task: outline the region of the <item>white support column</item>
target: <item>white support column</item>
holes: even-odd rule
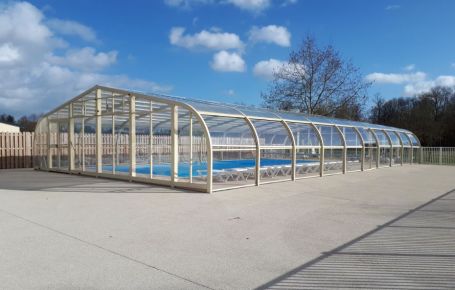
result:
[[[150,101],[150,106],[149,125],[150,129],[149,130],[149,158],[150,174],[150,178],[153,178],[153,139],[154,141],[153,132],[153,101]]]
[[[129,104],[130,102],[129,111],[129,158],[130,162],[129,173],[130,177],[135,177],[136,175],[136,119],[135,104],[136,104],[135,100],[135,96],[131,95],[129,97]]]
[[[82,109],[83,111],[83,117],[81,121],[81,144],[81,162],[82,162],[81,166],[81,170],[84,171],[85,171],[85,121],[86,107],[85,102],[84,100]]]
[[[100,89],[96,89],[96,100],[95,98],[96,106],[95,114],[96,122],[96,136],[95,140],[96,152],[96,172],[98,173],[102,173],[102,127],[101,106],[101,91]]]
[[[73,103],[70,103],[69,106],[68,116],[69,120],[68,129],[68,167],[69,171],[70,171],[74,170],[75,166],[75,160],[74,139],[74,128],[73,107]]]
[[[51,124],[49,118],[47,118],[48,132],[47,136],[48,148],[47,163],[48,161],[48,169],[52,169],[53,165],[52,147],[51,146],[52,139],[51,128]]]
[[[111,132],[112,142],[112,166],[112,173],[115,174],[116,170],[116,160],[117,144],[116,140],[115,121],[115,101],[114,94],[112,94],[112,105],[111,103],[112,109],[112,122],[111,126],[112,128]]]
[[[343,152],[342,156],[343,160],[343,166],[342,170],[343,174],[346,174],[347,170],[347,144],[346,139],[341,129],[337,126],[335,126],[335,127],[341,136],[341,137],[343,144]]]
[[[189,182],[192,183],[193,181],[193,116],[192,112],[190,112],[189,117],[189,160]]]
[[[171,118],[171,186],[173,187],[175,186],[174,182],[178,181],[178,167],[179,159],[178,128],[178,108],[176,105],[172,105]]]

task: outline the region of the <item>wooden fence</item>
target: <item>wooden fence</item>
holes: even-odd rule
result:
[[[0,133],[0,169],[27,168],[33,167],[33,143],[34,133],[29,132],[15,133]]]
[[[14,133],[0,133],[0,169],[27,168],[33,167],[33,159],[34,154],[47,154],[47,137],[43,140],[45,144],[40,148],[41,152],[34,152],[33,143],[35,134],[30,132]],[[422,147],[416,158],[423,164],[446,165],[455,165],[455,147]],[[103,134],[102,138],[103,142],[102,153],[104,155],[112,154],[113,147],[112,143],[116,144],[116,154],[128,154],[128,138],[127,134],[117,135],[114,141],[111,134]],[[170,154],[171,136],[154,136],[153,140],[152,153],[165,156]],[[145,156],[149,154],[150,142],[148,135],[138,135],[136,140],[137,156]],[[85,148],[85,155],[89,156],[95,154],[95,134],[85,134],[84,138]],[[202,137],[193,137],[193,152],[203,154],[206,150],[206,143]],[[188,151],[189,139],[186,135],[179,139],[179,153],[185,155]],[[60,143],[61,148],[67,146],[67,138],[66,134],[60,134],[60,140],[57,140],[57,134],[51,135],[51,143],[55,145]],[[216,137],[213,144],[240,144],[241,140],[234,138],[227,140],[226,138]],[[80,145],[82,137],[75,134],[75,155],[82,154]],[[58,154],[57,147],[51,149],[53,156]],[[67,155],[67,150],[61,150],[60,155]]]

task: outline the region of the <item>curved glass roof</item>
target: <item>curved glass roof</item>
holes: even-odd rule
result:
[[[409,131],[404,129],[370,123],[329,117],[317,115],[313,115],[302,113],[285,111],[271,110],[249,106],[243,106],[235,104],[230,104],[218,102],[208,101],[163,95],[159,96],[184,103],[191,106],[201,114],[204,115],[216,115],[221,114],[242,117],[246,116],[253,119],[260,118],[288,121],[293,122],[305,122],[317,124],[328,124],[332,125],[356,127],[406,132],[412,133]]]
[[[76,99],[86,99],[90,96],[94,97],[93,92],[96,89],[105,89],[111,91],[115,91],[119,94],[133,94],[140,97],[161,99],[163,101],[169,101],[182,104],[191,107],[202,115],[241,117],[247,117],[251,119],[268,119],[278,121],[312,123],[318,125],[335,125],[340,126],[393,131],[401,132],[412,135],[414,134],[407,130],[393,127],[376,124],[329,117],[295,112],[272,110],[250,106],[246,106],[235,104],[230,104],[219,102],[201,100],[153,93],[146,93],[135,91],[119,89],[97,85],[86,91],[77,97],[48,114],[56,111]],[[414,144],[418,145],[418,140],[413,140]]]

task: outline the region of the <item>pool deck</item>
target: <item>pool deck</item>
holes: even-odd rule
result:
[[[428,289],[455,288],[455,190],[455,167],[414,165],[301,180],[206,194],[126,182],[28,170],[0,170],[0,289],[244,289],[263,288],[286,289],[292,288],[335,289],[346,287]]]

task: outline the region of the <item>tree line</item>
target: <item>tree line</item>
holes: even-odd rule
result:
[[[385,100],[381,97],[376,97],[369,114],[369,121],[375,123],[407,129],[415,133],[420,140],[423,146],[455,146],[455,88],[447,87],[434,87],[429,92],[413,97],[404,98],[402,97]]]
[[[7,114],[0,114],[0,122],[12,125],[19,126],[21,131],[24,132],[33,132],[35,129],[39,116],[34,114],[29,115],[25,115],[16,120],[16,119],[13,115]]]
[[[365,81],[358,68],[352,64],[351,60],[343,58],[333,46],[319,46],[313,36],[307,36],[297,50],[291,52],[288,61],[273,71],[273,79],[270,83],[268,89],[261,93],[263,104],[266,108],[276,109],[348,119],[358,121],[365,121],[407,129],[415,133],[424,146],[455,146],[455,97],[454,88],[442,87],[432,88],[429,92],[413,97],[405,98],[401,97],[387,100],[381,97],[376,97],[371,108],[366,108],[369,98],[367,92],[372,83]]]

